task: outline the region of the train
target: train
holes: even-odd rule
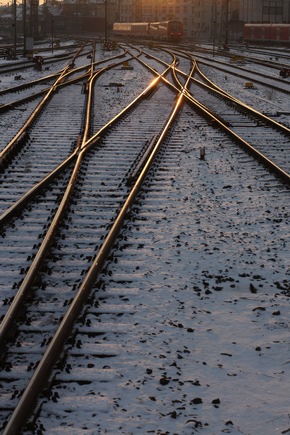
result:
[[[182,21],[178,20],[166,20],[168,21],[154,22],[146,22],[124,23],[113,23],[113,34],[117,36],[128,36],[144,38],[174,42],[177,42],[181,40],[183,36],[183,25]]]
[[[250,24],[248,23],[244,25],[243,34],[243,38],[245,42],[250,43],[248,42],[263,43],[272,43],[270,44],[277,43],[286,44],[290,45],[290,24],[272,24],[268,23],[262,24]]]

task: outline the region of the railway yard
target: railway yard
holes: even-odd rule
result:
[[[2,435],[29,434],[67,434],[71,435],[126,434],[285,434],[290,433],[289,386],[290,347],[289,342],[290,252],[289,234],[290,162],[290,77],[281,78],[279,72],[290,67],[288,49],[235,49],[222,53],[206,47],[195,48],[184,45],[119,42],[112,50],[105,49],[101,43],[90,41],[81,45],[60,49],[56,56],[44,50],[39,52],[43,62],[40,66],[21,58],[11,61],[0,59],[0,167],[1,171],[0,200],[1,247],[0,252],[0,346],[0,428]]]

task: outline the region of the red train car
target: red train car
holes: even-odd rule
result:
[[[113,34],[117,36],[123,36],[142,37],[159,40],[174,41],[179,41],[183,36],[183,25],[182,21],[178,20],[167,20],[169,21],[156,22],[134,23],[113,23]]]
[[[246,42],[252,42],[263,43],[261,42],[270,43],[277,43],[290,44],[290,24],[270,24],[264,23],[266,24],[245,24],[244,27],[243,37]]]
[[[174,41],[179,41],[183,36],[183,23],[179,20],[170,20],[168,21],[149,23],[149,35],[152,39],[156,39]]]
[[[140,22],[142,23],[114,23],[113,26],[113,33],[116,35],[120,36],[124,36],[131,35],[137,37],[147,37],[148,35],[149,23],[144,23]]]

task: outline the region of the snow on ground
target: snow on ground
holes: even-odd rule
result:
[[[244,78],[236,77],[223,73],[218,73],[210,68],[206,67],[202,68],[203,72],[217,84],[233,96],[239,99],[248,105],[254,107],[261,112],[273,118],[278,122],[282,123],[290,128],[290,115],[289,96],[277,90],[262,86],[261,84],[254,84],[253,88],[245,88],[246,77]],[[289,81],[290,79],[285,79]]]
[[[110,368],[119,372],[120,380],[113,383],[96,383],[94,390],[97,397],[102,397],[107,405],[81,427],[77,422],[74,433],[105,434],[191,434],[195,433],[214,434],[228,433],[253,435],[283,433],[290,431],[289,406],[289,291],[282,295],[279,287],[289,288],[289,211],[287,205],[290,193],[279,186],[271,175],[258,175],[247,157],[237,151],[236,146],[225,140],[216,132],[204,137],[202,127],[196,128],[190,115],[183,119],[183,130],[189,133],[166,185],[160,183],[159,192],[143,200],[138,221],[131,224],[127,236],[128,243],[135,238],[142,241],[143,247],[138,252],[138,269],[131,285],[140,291],[132,295],[128,292],[129,302],[134,305],[134,330],[118,337],[118,344],[122,349],[121,354],[110,362]],[[122,258],[111,267],[112,272],[107,285],[109,295],[115,291],[110,286],[110,281],[130,277],[136,261],[136,250],[122,249]],[[206,142],[206,162],[199,161],[198,152],[201,140]],[[82,418],[76,412],[76,422]]]
[[[35,80],[39,78],[44,77],[57,72],[61,70],[68,63],[67,59],[56,63],[52,62],[51,64],[47,63],[43,65],[42,72],[32,68],[21,70],[23,71],[12,73],[0,73],[0,90],[4,89]],[[0,64],[3,65],[10,66],[15,63],[20,62],[27,60],[27,58],[21,55],[18,55],[16,60],[8,60],[0,57]],[[64,46],[73,44],[72,41],[62,43],[63,49],[57,49],[57,54],[59,56],[68,54],[72,51],[69,47],[67,50]],[[50,51],[40,51],[35,54],[43,57],[46,60],[48,60],[56,54]],[[40,47],[37,48],[40,50]]]
[[[176,168],[167,191],[171,203],[166,210],[158,208],[138,230],[137,235],[143,232],[146,240],[142,268],[136,275],[135,286],[141,290],[129,300],[135,305],[134,330],[126,335],[127,352],[119,357],[124,364],[118,368],[122,376],[118,391],[111,391],[112,384],[101,383],[101,391],[94,391],[99,400],[97,414],[91,401],[86,414],[81,415],[75,410],[73,427],[59,428],[48,428],[47,433],[91,434],[190,434],[197,433],[214,434],[229,433],[233,434],[266,435],[290,433],[289,367],[290,363],[289,328],[289,192],[280,188],[268,191],[254,173],[247,172],[232,150],[228,155],[228,146],[220,147],[216,137],[201,137],[207,147],[206,161],[202,162],[197,158],[198,143],[193,142],[198,135],[188,128],[188,139],[176,163]],[[260,110],[268,112],[273,102],[265,90],[263,97],[252,90],[244,90],[240,81],[215,74],[215,82],[223,81],[225,90],[240,96],[244,91],[249,104],[249,94],[253,104],[259,102]],[[234,185],[231,167],[240,168],[240,182]],[[290,111],[289,98],[281,103],[275,100],[274,105]],[[194,172],[203,178],[197,192]],[[121,266],[116,265],[113,273],[125,273]],[[134,261],[125,250],[123,258]],[[269,176],[269,188],[273,185],[273,177]],[[273,198],[276,194],[277,200],[273,211]],[[287,290],[284,295],[279,289],[284,286]]]
[[[165,193],[170,200],[166,209],[158,207],[157,201],[151,218],[144,202],[146,222],[132,230],[131,238],[140,237],[146,240],[140,273],[142,277],[136,279],[135,286],[142,291],[135,304],[134,331],[128,341],[132,354],[128,369],[121,369],[123,393],[117,404],[124,412],[124,421],[118,420],[120,433],[133,434],[151,433],[186,434],[198,433],[267,434],[282,433],[290,428],[289,413],[289,299],[280,293],[274,283],[289,279],[289,215],[276,227],[275,216],[269,210],[275,196],[264,190],[254,173],[245,180],[247,169],[238,170],[239,160],[235,158],[233,149],[228,152],[208,137],[207,150],[207,162],[198,162],[198,147],[193,146],[189,152],[182,153],[177,161],[171,185]],[[114,411],[107,412],[102,415],[101,433],[116,433],[119,428],[110,424]],[[285,217],[284,201],[289,197],[288,193],[278,199],[276,213]],[[235,185],[231,167],[234,163],[241,181]],[[114,270],[127,276],[121,260]],[[134,257],[125,251],[124,262],[134,262]],[[124,355],[124,365],[128,355]]]

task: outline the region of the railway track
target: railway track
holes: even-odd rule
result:
[[[282,68],[288,68],[287,63],[281,63],[261,60],[248,57],[242,53],[231,54],[221,53],[214,57],[209,50],[205,56],[197,50],[182,50],[181,47],[176,47],[175,51],[180,54],[191,53],[203,68],[208,67],[209,71],[213,72],[217,70],[222,72],[239,78],[244,82],[251,82],[256,86],[261,86],[265,88],[271,89],[281,93],[281,98],[285,97],[289,92],[288,82],[284,79],[280,78],[279,73]]]
[[[195,72],[202,80],[192,79],[196,86],[193,91],[186,91],[186,95],[189,101],[196,109],[201,111],[212,124],[216,124],[248,152],[251,154],[287,183],[289,183],[289,160],[285,154],[285,149],[289,148],[289,136],[290,132],[289,128],[254,109],[238,99],[232,96],[224,91],[205,76],[192,57],[192,61],[196,64]],[[174,80],[182,87],[180,76],[184,79],[185,74],[178,70]],[[268,133],[271,127],[271,134]]]
[[[205,162],[199,159],[199,149],[210,129],[207,122],[188,108],[184,108],[156,166],[149,172],[147,180],[114,246],[111,258],[102,272],[64,350],[64,359],[56,366],[50,389],[43,394],[38,404],[39,413],[30,422],[30,430],[44,429],[68,432],[73,428],[101,433],[156,433],[168,430],[177,433],[197,433],[202,430],[226,432],[229,427],[229,415],[222,406],[214,410],[222,413],[222,422],[213,411],[211,420],[205,417],[205,407],[219,397],[222,404],[227,395],[215,392],[214,372],[220,369],[207,359],[212,350],[202,341],[206,339],[204,318],[214,311],[214,302],[223,288],[229,306],[237,300],[240,289],[248,279],[256,286],[268,288],[269,282],[261,275],[258,279],[257,272],[262,264],[251,263],[257,246],[253,235],[267,219],[267,209],[271,203],[287,194],[281,185],[269,187],[270,182],[262,171],[258,178],[254,159],[245,159],[243,152],[238,153],[230,140],[217,133],[210,139],[211,154]],[[238,372],[243,356],[233,348],[236,369],[222,375],[223,388],[230,376]],[[248,277],[235,278],[234,269],[245,271],[244,262],[248,262],[247,269]],[[264,255],[272,242],[263,231]],[[208,329],[212,328],[211,346],[215,347],[215,324],[208,323]],[[224,250],[229,242],[232,255],[225,263]],[[256,206],[260,209],[260,219],[256,222],[251,214]],[[185,136],[185,131],[195,131],[195,141]],[[240,256],[239,244],[245,244],[245,258]],[[226,361],[218,360],[219,351],[217,349],[217,363],[229,369]],[[181,226],[179,218],[183,213],[188,217]],[[228,341],[243,339],[232,334]],[[231,417],[234,429],[239,430],[235,420]],[[205,373],[200,377],[200,366],[204,367]],[[219,189],[215,182],[217,178],[221,181]],[[202,261],[207,252],[210,260]],[[212,301],[206,306],[206,300],[212,296]],[[240,209],[244,201],[248,207]],[[223,146],[213,146],[222,141]]]
[[[42,64],[45,69],[49,68],[52,64],[61,62],[66,61],[79,51],[80,47],[83,47],[83,44],[79,44],[68,45],[58,48],[58,51],[68,51],[65,53],[61,53],[52,55],[51,53],[47,54],[47,51],[52,51],[44,48],[40,49],[34,49],[34,54],[37,56],[42,56],[43,60]],[[16,72],[19,76],[19,72],[25,72],[29,70],[35,69],[36,63],[32,60],[27,58],[23,59],[22,57],[18,58],[16,57],[15,59],[11,59],[8,63],[0,64],[0,74],[12,74]],[[18,55],[21,53],[19,51]],[[38,70],[41,71],[41,69]]]
[[[258,112],[238,99],[224,94],[224,92],[216,86],[212,87],[212,83],[207,81],[210,85],[206,92],[208,96],[204,97],[203,91],[206,89],[202,86],[194,89],[194,99],[202,102],[213,115],[215,120],[219,120],[227,129],[228,133],[234,138],[250,152],[263,162],[277,174],[281,176],[288,183],[290,170],[290,164],[289,160],[285,154],[285,150],[289,148],[289,142],[290,132],[289,128],[277,122],[271,118]]]
[[[212,46],[209,48],[195,46],[194,49],[196,53],[200,53],[203,57],[203,53],[207,54],[211,56],[216,56],[217,59],[220,58],[220,62],[219,60],[218,63],[225,64],[222,58],[225,58],[229,60],[232,58],[239,57],[246,62],[262,66],[270,70],[272,69],[278,72],[283,68],[289,67],[289,56],[285,50],[277,50],[273,47],[270,49],[261,50],[248,48],[239,46],[240,47],[233,47],[233,49],[229,51],[225,50],[214,50]],[[185,50],[191,51],[192,47],[184,46]]]
[[[49,92],[50,87],[57,81],[62,74],[67,73],[66,81],[72,80],[74,76],[78,76],[80,81],[88,68],[89,63],[87,59],[87,50],[84,54],[82,46],[78,52],[70,56],[69,60],[61,67],[59,71],[53,73],[40,78],[38,73],[38,78],[32,81],[23,79],[23,83],[12,87],[7,87],[0,92],[1,98],[0,113],[1,111],[1,128],[5,130],[6,135],[1,137],[0,148],[1,146],[1,161],[6,152],[3,150],[9,141],[13,141],[13,139],[22,125],[26,122],[33,110],[37,110],[37,107]],[[77,68],[78,61],[82,67]],[[73,64],[75,68],[73,69]]]
[[[10,209],[1,215],[3,264],[5,277],[0,338],[4,352],[0,377],[2,386],[1,420],[5,434],[14,433],[25,426],[24,434],[45,431],[48,424],[59,430],[57,419],[65,417],[62,429],[69,431],[72,426],[71,412],[87,412],[91,417],[107,412],[108,407],[113,410],[108,420],[99,420],[94,428],[100,431],[126,431],[126,424],[120,421],[120,411],[134,418],[135,409],[128,413],[120,393],[130,384],[130,363],[127,370],[122,368],[129,353],[139,350],[132,348],[123,353],[126,340],[132,341],[132,319],[143,303],[138,286],[148,272],[134,258],[138,250],[144,251],[150,227],[136,240],[130,241],[131,232],[140,231],[140,223],[147,220],[158,225],[162,220],[167,221],[168,197],[173,187],[181,205],[191,200],[180,195],[174,184],[174,173],[179,171],[178,156],[194,151],[197,155],[206,135],[212,135],[214,141],[224,141],[218,152],[221,160],[225,146],[233,146],[232,139],[218,132],[212,133],[212,124],[198,114],[208,112],[204,104],[196,103],[187,88],[192,79],[188,74],[191,62],[183,59],[178,68],[189,68],[185,75],[178,69],[171,80],[168,73],[176,64],[176,59],[165,54],[161,63],[152,54],[129,51],[125,59],[114,60],[114,85],[124,76],[124,60],[134,64],[137,80],[140,74],[141,93],[132,101],[132,90],[125,91],[119,86],[123,99],[111,112],[113,118],[101,117],[98,84],[110,91],[106,70],[91,73],[83,103],[84,120],[78,120],[79,140],[70,147],[64,148],[64,153],[51,167],[59,166],[59,170],[50,177],[50,169],[40,172],[49,179],[45,183],[38,180],[41,187],[35,198],[33,191],[16,206],[11,206],[12,200],[6,201]],[[178,378],[187,365],[177,364],[175,358],[183,359],[190,352],[187,345],[175,348],[175,357],[168,365],[159,364],[155,372],[148,366],[141,381],[135,382],[131,400],[142,400],[139,393],[142,385],[150,384],[153,389],[146,392],[151,404],[150,413],[156,405],[156,393],[169,394],[163,387],[174,381],[181,389],[183,381]],[[172,420],[182,414],[182,424],[190,424],[190,430],[204,426],[196,417],[196,410],[188,411],[192,403],[178,392],[178,404],[168,414]],[[219,275],[204,271],[201,277],[194,277],[198,282],[194,292],[200,296],[205,278],[218,291]],[[194,330],[191,319],[187,318],[182,328],[172,320],[165,321],[164,325],[184,329],[186,344]],[[242,161],[246,173],[253,172],[257,165],[253,159],[245,160],[241,150],[235,162],[237,169]],[[182,239],[187,231],[184,227],[184,232],[175,233],[177,256],[189,249]],[[222,250],[223,241],[216,247],[207,245],[206,228],[200,228],[204,237],[202,247],[195,242],[196,250]],[[223,285],[230,287],[235,285],[228,266],[227,272],[223,270]],[[189,129],[195,129],[195,145],[188,139],[184,145],[183,131]],[[259,183],[254,175],[250,181],[253,208],[258,196],[253,193]],[[273,197],[287,195],[288,191],[281,184],[273,187]],[[206,172],[207,163],[197,157],[195,161],[200,176]],[[232,168],[233,162],[227,162],[225,172],[232,171],[232,185],[236,183],[236,175]],[[148,73],[144,76],[145,65],[157,78],[148,85]],[[208,204],[201,196],[196,200],[201,210],[206,210]],[[182,99],[189,103],[186,110],[179,114]],[[244,196],[244,189],[236,199],[235,211]],[[26,425],[27,417],[32,408],[37,409]],[[256,285],[257,278],[252,267],[251,278]],[[110,387],[103,391],[104,381],[113,387],[110,394]],[[235,243],[239,243],[238,233],[233,230]],[[217,201],[215,192],[211,192],[211,202]],[[147,350],[145,345],[140,355],[146,358]],[[164,413],[163,405],[157,407],[157,413]],[[86,398],[76,405],[75,397]],[[196,226],[201,216],[193,215]],[[90,425],[90,421],[81,424],[83,429]],[[197,380],[191,379],[191,385],[198,386]],[[144,209],[143,204],[149,201],[151,206]],[[268,194],[269,183],[265,182],[264,187]],[[193,168],[187,167],[188,172],[192,177]],[[166,279],[173,279],[167,269]],[[232,190],[227,183],[224,192]],[[266,205],[261,213],[267,216]],[[116,239],[125,221],[125,228]],[[216,175],[221,171],[215,164]],[[237,185],[235,196],[242,186]],[[230,217],[228,225],[235,225]],[[22,155],[20,150],[13,160]],[[124,342],[119,337],[126,334]],[[197,70],[193,66],[191,75]],[[143,327],[140,323],[139,336]],[[131,248],[135,253],[130,257]]]
[[[78,177],[81,181],[75,185],[75,199],[71,198],[70,213],[66,212],[63,235],[59,223],[59,217],[54,219],[58,222],[57,230],[59,234],[54,245],[52,235],[38,233],[47,227],[41,228],[43,221],[37,222],[32,212],[24,226],[14,222],[19,230],[18,234],[10,235],[7,228],[3,237],[8,243],[5,247],[6,254],[21,239],[21,235],[27,225],[31,227],[33,221],[34,227],[30,233],[31,251],[28,256],[28,263],[33,258],[32,264],[25,273],[16,286],[19,290],[16,296],[6,294],[8,301],[11,297],[12,304],[2,321],[1,340],[6,340],[7,333],[11,330],[12,321],[18,314],[21,308],[23,316],[23,303],[24,296],[28,291],[37,294],[40,290],[51,293],[49,301],[41,294],[33,296],[34,305],[43,307],[37,314],[29,311],[25,315],[24,323],[32,326],[18,335],[16,348],[24,348],[27,340],[35,343],[35,348],[44,346],[50,342],[51,327],[46,335],[42,329],[41,342],[37,345],[38,331],[33,336],[33,325],[41,323],[47,312],[51,314],[52,301],[54,305],[55,323],[59,323],[65,314],[61,308],[67,306],[71,297],[71,285],[76,290],[82,281],[81,276],[87,272],[88,265],[91,261],[106,235],[115,214],[128,194],[126,182],[122,188],[122,178],[128,183],[128,160],[131,166],[130,183],[136,175],[143,169],[138,160],[140,153],[145,155],[144,148],[149,155],[153,154],[156,140],[152,140],[148,145],[148,133],[150,129],[153,137],[163,134],[164,117],[158,123],[155,117],[156,108],[152,111],[152,104],[160,104],[160,100],[152,95],[149,105],[146,118],[146,100],[140,107],[139,121],[135,118],[139,116],[135,109],[132,120],[127,119],[123,128],[119,127],[117,137],[112,132],[107,141],[103,139],[99,145],[101,151],[89,152],[83,162],[81,153],[77,159],[75,173],[73,173],[67,187],[66,202],[74,180]],[[12,367],[13,375],[21,379],[24,367],[29,371],[37,366],[38,354],[35,361],[31,361],[29,353],[25,364],[25,350],[20,362],[10,346],[3,368]],[[173,95],[166,87],[162,97],[165,113],[170,117]],[[45,254],[40,251],[47,251],[50,244],[52,250],[46,256],[51,257],[54,264],[53,269],[49,265],[39,264],[39,256],[42,260]],[[21,411],[18,417],[13,418],[4,431],[13,431],[21,424],[19,418]],[[46,211],[38,207],[36,215],[51,221],[50,215],[46,216]],[[40,240],[44,237],[42,245],[49,245],[43,248],[37,244],[38,252],[34,252],[37,232]],[[126,152],[117,152],[124,138],[127,145]],[[23,387],[22,382],[12,394],[12,398],[16,398]],[[143,140],[140,127],[137,136],[135,126],[143,123]],[[92,246],[92,241],[91,227],[95,227],[94,236],[96,240]],[[85,282],[80,286],[85,288],[81,293],[86,293],[88,284]],[[152,88],[152,84],[138,99],[143,99],[146,93]],[[35,271],[40,267],[39,274],[37,279]],[[62,297],[57,297],[62,286]],[[87,115],[87,124],[91,115],[89,111]],[[136,135],[136,140],[132,142],[132,134]],[[64,209],[56,214],[63,214],[68,205]],[[24,246],[25,256],[29,246]],[[50,228],[56,226],[56,222],[52,222]],[[61,309],[57,315],[56,305]],[[94,211],[98,208],[97,204],[101,204],[98,212]],[[10,351],[13,362],[9,362]],[[31,398],[31,387],[28,387],[29,394]],[[77,208],[71,208],[75,201]],[[82,228],[87,221],[87,229]],[[30,288],[34,281],[35,288]],[[83,141],[87,136],[85,130]],[[84,143],[81,148],[89,146]],[[81,170],[81,164],[86,169]],[[8,375],[8,385],[11,379]],[[65,280],[60,281],[62,275]],[[130,129],[129,122],[133,123]],[[128,146],[131,139],[132,145]],[[56,193],[60,194],[57,188]]]

